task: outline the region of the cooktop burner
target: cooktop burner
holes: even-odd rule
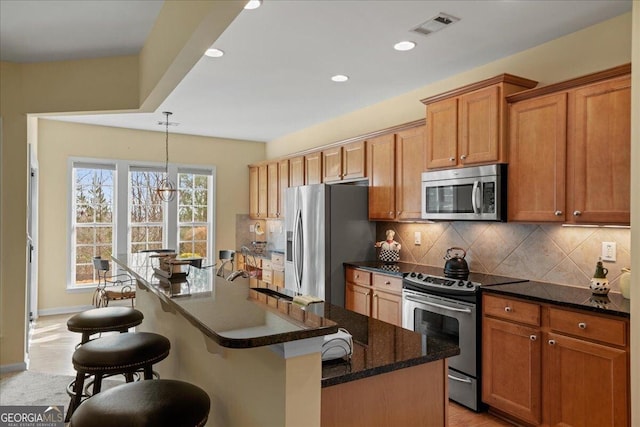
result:
[[[455,295],[460,295],[477,293],[481,287],[520,282],[525,282],[528,280],[478,273],[470,273],[466,280],[444,277],[424,272],[413,271],[404,274],[403,287],[409,289],[430,293],[439,293]]]

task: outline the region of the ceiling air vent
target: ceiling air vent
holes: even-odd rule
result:
[[[439,13],[438,15],[432,18],[411,30],[412,31],[426,36],[438,31],[460,20],[459,18],[443,13]]]

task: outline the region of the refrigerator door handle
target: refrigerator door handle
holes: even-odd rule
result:
[[[301,261],[302,263],[302,244],[303,240],[302,231],[302,225],[301,210],[297,210],[295,217],[294,227],[293,246],[293,262],[294,274],[296,281],[296,286],[299,291],[301,287],[302,273]]]

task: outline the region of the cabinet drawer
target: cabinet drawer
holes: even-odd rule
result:
[[[267,259],[262,259],[261,262],[261,268],[264,270],[272,270],[272,261]]]
[[[377,288],[390,291],[398,292],[402,292],[402,279],[398,277],[389,276],[387,275],[373,274],[373,285]]]
[[[540,326],[540,305],[493,295],[483,295],[484,314],[507,320],[536,326]]]
[[[271,262],[274,269],[281,270],[284,268],[284,254],[274,253],[273,253],[271,258]]]
[[[347,282],[352,282],[358,284],[369,286],[371,285],[371,273],[356,269],[348,268],[346,270],[346,276]]]
[[[549,325],[552,330],[563,333],[620,346],[626,346],[626,322],[622,320],[602,317],[584,313],[570,311],[554,308],[549,308]]]
[[[271,270],[264,270],[263,268],[262,273],[262,281],[266,283],[272,283],[273,275],[273,271]]]

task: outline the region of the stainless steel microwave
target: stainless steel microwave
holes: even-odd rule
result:
[[[507,164],[495,164],[482,166],[424,172],[422,176],[422,218],[432,220],[464,220],[487,221],[506,221],[507,217],[506,201],[507,177]]]

